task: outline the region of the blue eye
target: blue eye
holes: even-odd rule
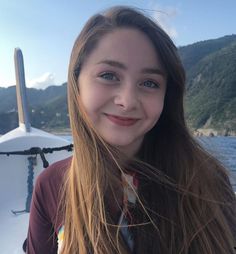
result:
[[[145,81],[143,82],[143,86],[150,88],[159,88],[159,84],[150,80]]]
[[[99,76],[102,78],[106,80],[117,81],[118,81],[118,79],[113,73],[107,72],[105,73],[103,73]]]

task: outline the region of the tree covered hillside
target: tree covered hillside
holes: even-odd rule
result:
[[[217,39],[213,39],[199,42],[186,46],[180,47],[179,49],[179,53],[180,55],[186,71],[188,75],[190,72],[192,67],[193,67],[202,59],[208,55],[218,51],[225,47],[226,47],[235,42],[236,42],[236,35],[228,35]]]
[[[189,125],[195,129],[202,128],[211,128],[217,130],[221,133],[228,133],[236,131],[236,38],[235,41],[223,48],[219,50],[207,55],[194,65],[192,67],[187,74],[187,92],[185,110],[186,108],[186,114]]]
[[[44,90],[40,90],[32,88],[27,88],[27,95],[29,106],[31,125],[37,128],[51,130],[59,130],[69,128],[69,121],[67,103],[67,84],[65,83],[60,86],[50,86]],[[15,86],[7,88],[0,88],[0,134],[3,134],[17,127],[18,125],[17,107],[16,94],[16,90]]]

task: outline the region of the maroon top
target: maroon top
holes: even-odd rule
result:
[[[62,216],[58,216],[57,212],[58,206],[60,199],[59,195],[61,187],[63,183],[63,177],[66,171],[69,167],[71,162],[71,157],[63,160],[55,163],[50,166],[41,173],[37,178],[32,199],[30,213],[30,220],[28,233],[27,240],[27,254],[57,254],[57,235],[58,231],[62,225]]]
[[[66,171],[70,166],[72,157],[66,159],[55,163],[50,166],[41,173],[38,177],[35,186],[32,200],[31,204],[29,228],[27,240],[27,254],[57,254],[57,234],[59,230],[63,224],[63,219],[61,215],[57,213],[60,199],[60,191],[64,181],[64,175]],[[232,231],[236,233],[235,221],[229,223],[231,227]],[[122,232],[128,244],[129,244],[129,234],[126,232]],[[112,212],[116,210],[114,202],[112,202],[110,208]],[[225,216],[227,217],[230,215],[227,213],[231,211],[226,208],[224,210]],[[235,198],[232,194],[233,200],[235,205]]]

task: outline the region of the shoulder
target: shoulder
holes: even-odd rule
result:
[[[40,173],[36,180],[33,197],[33,206],[37,207],[38,209],[44,211],[42,212],[48,216],[46,217],[52,218],[49,220],[54,220],[57,210],[60,199],[60,192],[64,183],[64,178],[65,174],[69,168],[72,160],[72,156],[68,158],[54,163]]]
[[[68,158],[56,162],[52,164],[47,168],[41,172],[37,178],[36,185],[37,186],[42,185],[46,187],[46,186],[52,184],[53,182],[53,185],[61,184],[64,176],[70,166],[72,159],[72,157],[68,157]]]
[[[64,183],[64,177],[66,173],[70,166],[72,160],[72,156],[63,160],[56,162],[52,164],[47,168],[42,171],[37,178],[35,183],[34,192],[38,197],[41,200],[46,204],[51,203],[51,204],[58,201],[60,190],[61,190]]]

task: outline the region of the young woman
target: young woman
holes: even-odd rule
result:
[[[75,42],[71,56],[68,78],[68,98],[71,126],[74,143],[74,157],[56,163],[48,168],[38,177],[31,206],[31,210],[27,249],[28,253],[95,254],[145,254],[159,253],[164,254],[234,254],[234,244],[236,220],[235,199],[226,171],[217,160],[201,148],[189,133],[185,123],[183,105],[183,96],[185,88],[185,74],[175,46],[167,35],[156,23],[139,11],[125,7],[116,7],[90,18]]]

